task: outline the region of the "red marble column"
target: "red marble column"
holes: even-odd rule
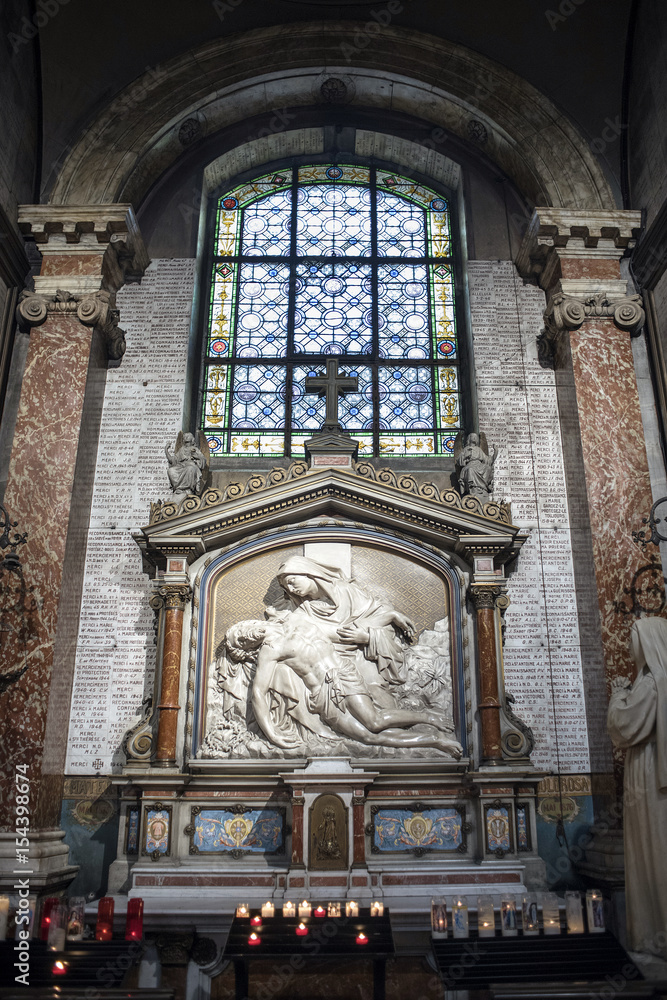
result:
[[[471,595],[476,610],[480,697],[478,706],[481,720],[482,738],[482,764],[500,764],[503,758],[501,742],[500,705],[495,618],[495,601],[500,592],[498,588],[481,585],[471,587]]]
[[[72,575],[72,550],[81,547],[82,521],[92,493],[92,472],[97,441],[93,427],[98,427],[107,357],[119,362],[125,346],[115,307],[115,292],[126,280],[139,278],[148,262],[129,205],[100,207],[20,206],[19,227],[35,239],[43,255],[41,273],[35,279],[35,292],[23,292],[18,309],[19,322],[31,331],[4,500],[10,514],[28,538],[20,553],[25,579],[34,599],[27,620],[27,644],[15,631],[3,635],[0,650],[4,674],[28,667],[0,696],[0,830],[13,828],[15,766],[26,765],[30,784],[31,828],[35,835],[33,886],[63,884],[75,873],[66,864],[67,850],[59,842],[61,792],[77,623],[76,598],[82,584],[83,560],[79,559],[80,579]],[[0,836],[0,882],[12,859],[5,847],[6,834]],[[92,378],[96,391],[89,392]]]
[[[365,839],[365,831],[364,812],[365,800],[363,792],[360,794],[353,793],[352,803],[353,819],[353,867],[366,867]]]
[[[304,863],[304,804],[303,797],[294,795],[291,800],[292,808],[292,853],[291,862],[292,866],[303,867]]]
[[[176,745],[178,718],[182,638],[184,608],[190,593],[188,585],[169,585],[160,589],[160,594],[165,600],[163,653],[160,674],[160,697],[158,727],[154,765],[164,767],[176,767]]]

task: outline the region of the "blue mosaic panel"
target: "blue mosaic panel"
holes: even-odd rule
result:
[[[528,808],[524,805],[516,805],[516,812],[517,840],[517,847],[519,851],[526,851],[530,850],[530,839],[528,823]]]
[[[291,208],[291,192],[287,190],[274,193],[253,203],[244,209],[241,254],[249,256],[286,255],[290,252]]]
[[[289,265],[277,263],[255,262],[241,265],[238,295],[238,311],[234,344],[234,352],[238,358],[251,358],[284,356],[287,349],[287,329],[289,282]]]
[[[376,196],[377,200],[377,242],[379,255],[390,257],[422,257],[426,256],[425,213],[421,207],[385,191],[378,191]]]
[[[327,184],[299,187],[297,197],[297,254],[301,256],[323,256],[350,257],[369,256],[371,252],[371,197],[368,188]]]
[[[511,838],[509,812],[507,806],[501,806],[497,807],[487,807],[485,815],[487,847],[487,851],[490,853],[500,850],[507,852],[511,850]]]
[[[127,814],[126,841],[125,849],[127,854],[137,854],[139,851],[139,828],[140,812],[138,808],[130,808]]]
[[[369,266],[337,263],[301,264],[297,266],[297,272],[294,329],[294,348],[297,353],[320,353],[332,355],[347,353],[369,353],[372,349],[372,286]]]
[[[284,813],[278,810],[267,809],[247,811],[241,814],[222,809],[203,810],[193,818],[194,831],[193,836],[193,843],[199,852],[219,853],[235,850],[252,853],[282,853],[284,849]]]
[[[395,359],[401,358],[417,360],[430,358],[431,352],[431,338],[429,324],[429,309],[427,283],[427,270],[424,265],[396,264],[388,266],[381,265],[378,269],[378,306],[379,356]]]
[[[160,854],[169,854],[169,838],[171,817],[169,810],[146,810],[146,829],[144,849],[146,854],[151,854],[156,851]]]
[[[458,809],[438,807],[417,812],[407,809],[394,809],[382,807],[374,817],[374,827],[373,842],[374,848],[381,852],[425,850],[442,851],[455,851],[463,842],[462,828],[463,818]]]
[[[433,427],[433,398],[431,384],[431,373],[429,367],[380,367],[378,384],[379,398],[380,430],[394,430],[427,431]]]
[[[372,403],[372,374],[370,368],[362,366],[348,367],[340,367],[339,372],[359,379],[359,392],[349,393],[339,399],[338,415],[341,426],[347,431],[368,429],[372,427],[373,410]],[[323,370],[313,367],[296,366],[294,370],[292,393],[292,426],[297,430],[316,431],[322,426],[325,416],[325,399],[314,394],[305,394],[305,380],[307,376],[316,376],[326,374]]]

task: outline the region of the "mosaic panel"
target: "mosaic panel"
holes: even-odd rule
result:
[[[285,849],[285,811],[280,809],[201,809],[195,806],[192,811],[192,820],[188,831],[190,835],[191,853],[236,854],[283,854]]]
[[[373,818],[372,849],[373,853],[417,851],[419,853],[430,851],[447,852],[457,851],[462,847],[465,851],[464,818],[462,812],[455,808],[436,807],[417,811],[404,808],[379,807]]]

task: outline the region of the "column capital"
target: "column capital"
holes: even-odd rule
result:
[[[95,255],[103,257],[101,269],[97,274],[88,273],[88,268],[79,268],[70,276],[80,287],[70,286],[73,291],[82,293],[96,289],[89,287],[97,281],[96,287],[100,288],[99,273],[103,279],[102,287],[116,292],[123,284],[139,281],[150,262],[132,206],[127,204],[70,206],[48,205],[20,205],[18,211],[18,226],[24,236],[33,238],[43,256],[64,258],[73,256],[84,257]],[[46,294],[55,292],[54,282],[63,283],[63,268],[60,267],[36,277],[36,290]]]
[[[106,339],[109,358],[118,362],[122,357],[126,348],[124,331],[118,326],[120,312],[115,307],[115,294],[103,289],[87,294],[75,294],[68,290],[59,289],[53,294],[45,294],[25,290],[21,293],[17,309],[17,321],[20,327],[24,329],[42,324],[50,317],[70,314],[75,316],[84,325],[94,327]]]
[[[482,584],[471,586],[470,591],[471,598],[476,610],[489,609],[493,609],[496,605],[497,601],[504,596],[504,592],[502,588],[498,586],[493,586]]]
[[[577,330],[587,319],[603,319],[612,320],[619,329],[633,334],[639,331],[645,322],[642,296],[638,295],[629,296],[625,294],[625,282],[607,282],[608,286],[619,286],[600,291],[598,282],[574,281],[560,281],[560,287],[573,286],[574,295],[560,289],[549,297],[544,316],[547,332],[553,336],[566,330]]]
[[[537,282],[543,288],[548,289],[561,278],[562,261],[599,261],[604,271],[603,261],[618,262],[627,250],[633,248],[640,234],[642,225],[640,212],[624,210],[580,210],[545,207],[536,207],[517,255],[516,266],[523,278]]]
[[[166,610],[176,610],[183,611],[192,593],[191,588],[186,584],[169,584],[160,588],[158,592],[160,596],[164,599]]]

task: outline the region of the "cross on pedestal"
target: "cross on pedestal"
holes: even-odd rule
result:
[[[326,397],[325,419],[322,430],[340,430],[338,419],[338,397],[358,390],[359,381],[357,377],[343,376],[338,376],[338,361],[334,358],[328,358],[326,364],[326,376],[308,376],[305,380],[305,394],[315,394]]]

